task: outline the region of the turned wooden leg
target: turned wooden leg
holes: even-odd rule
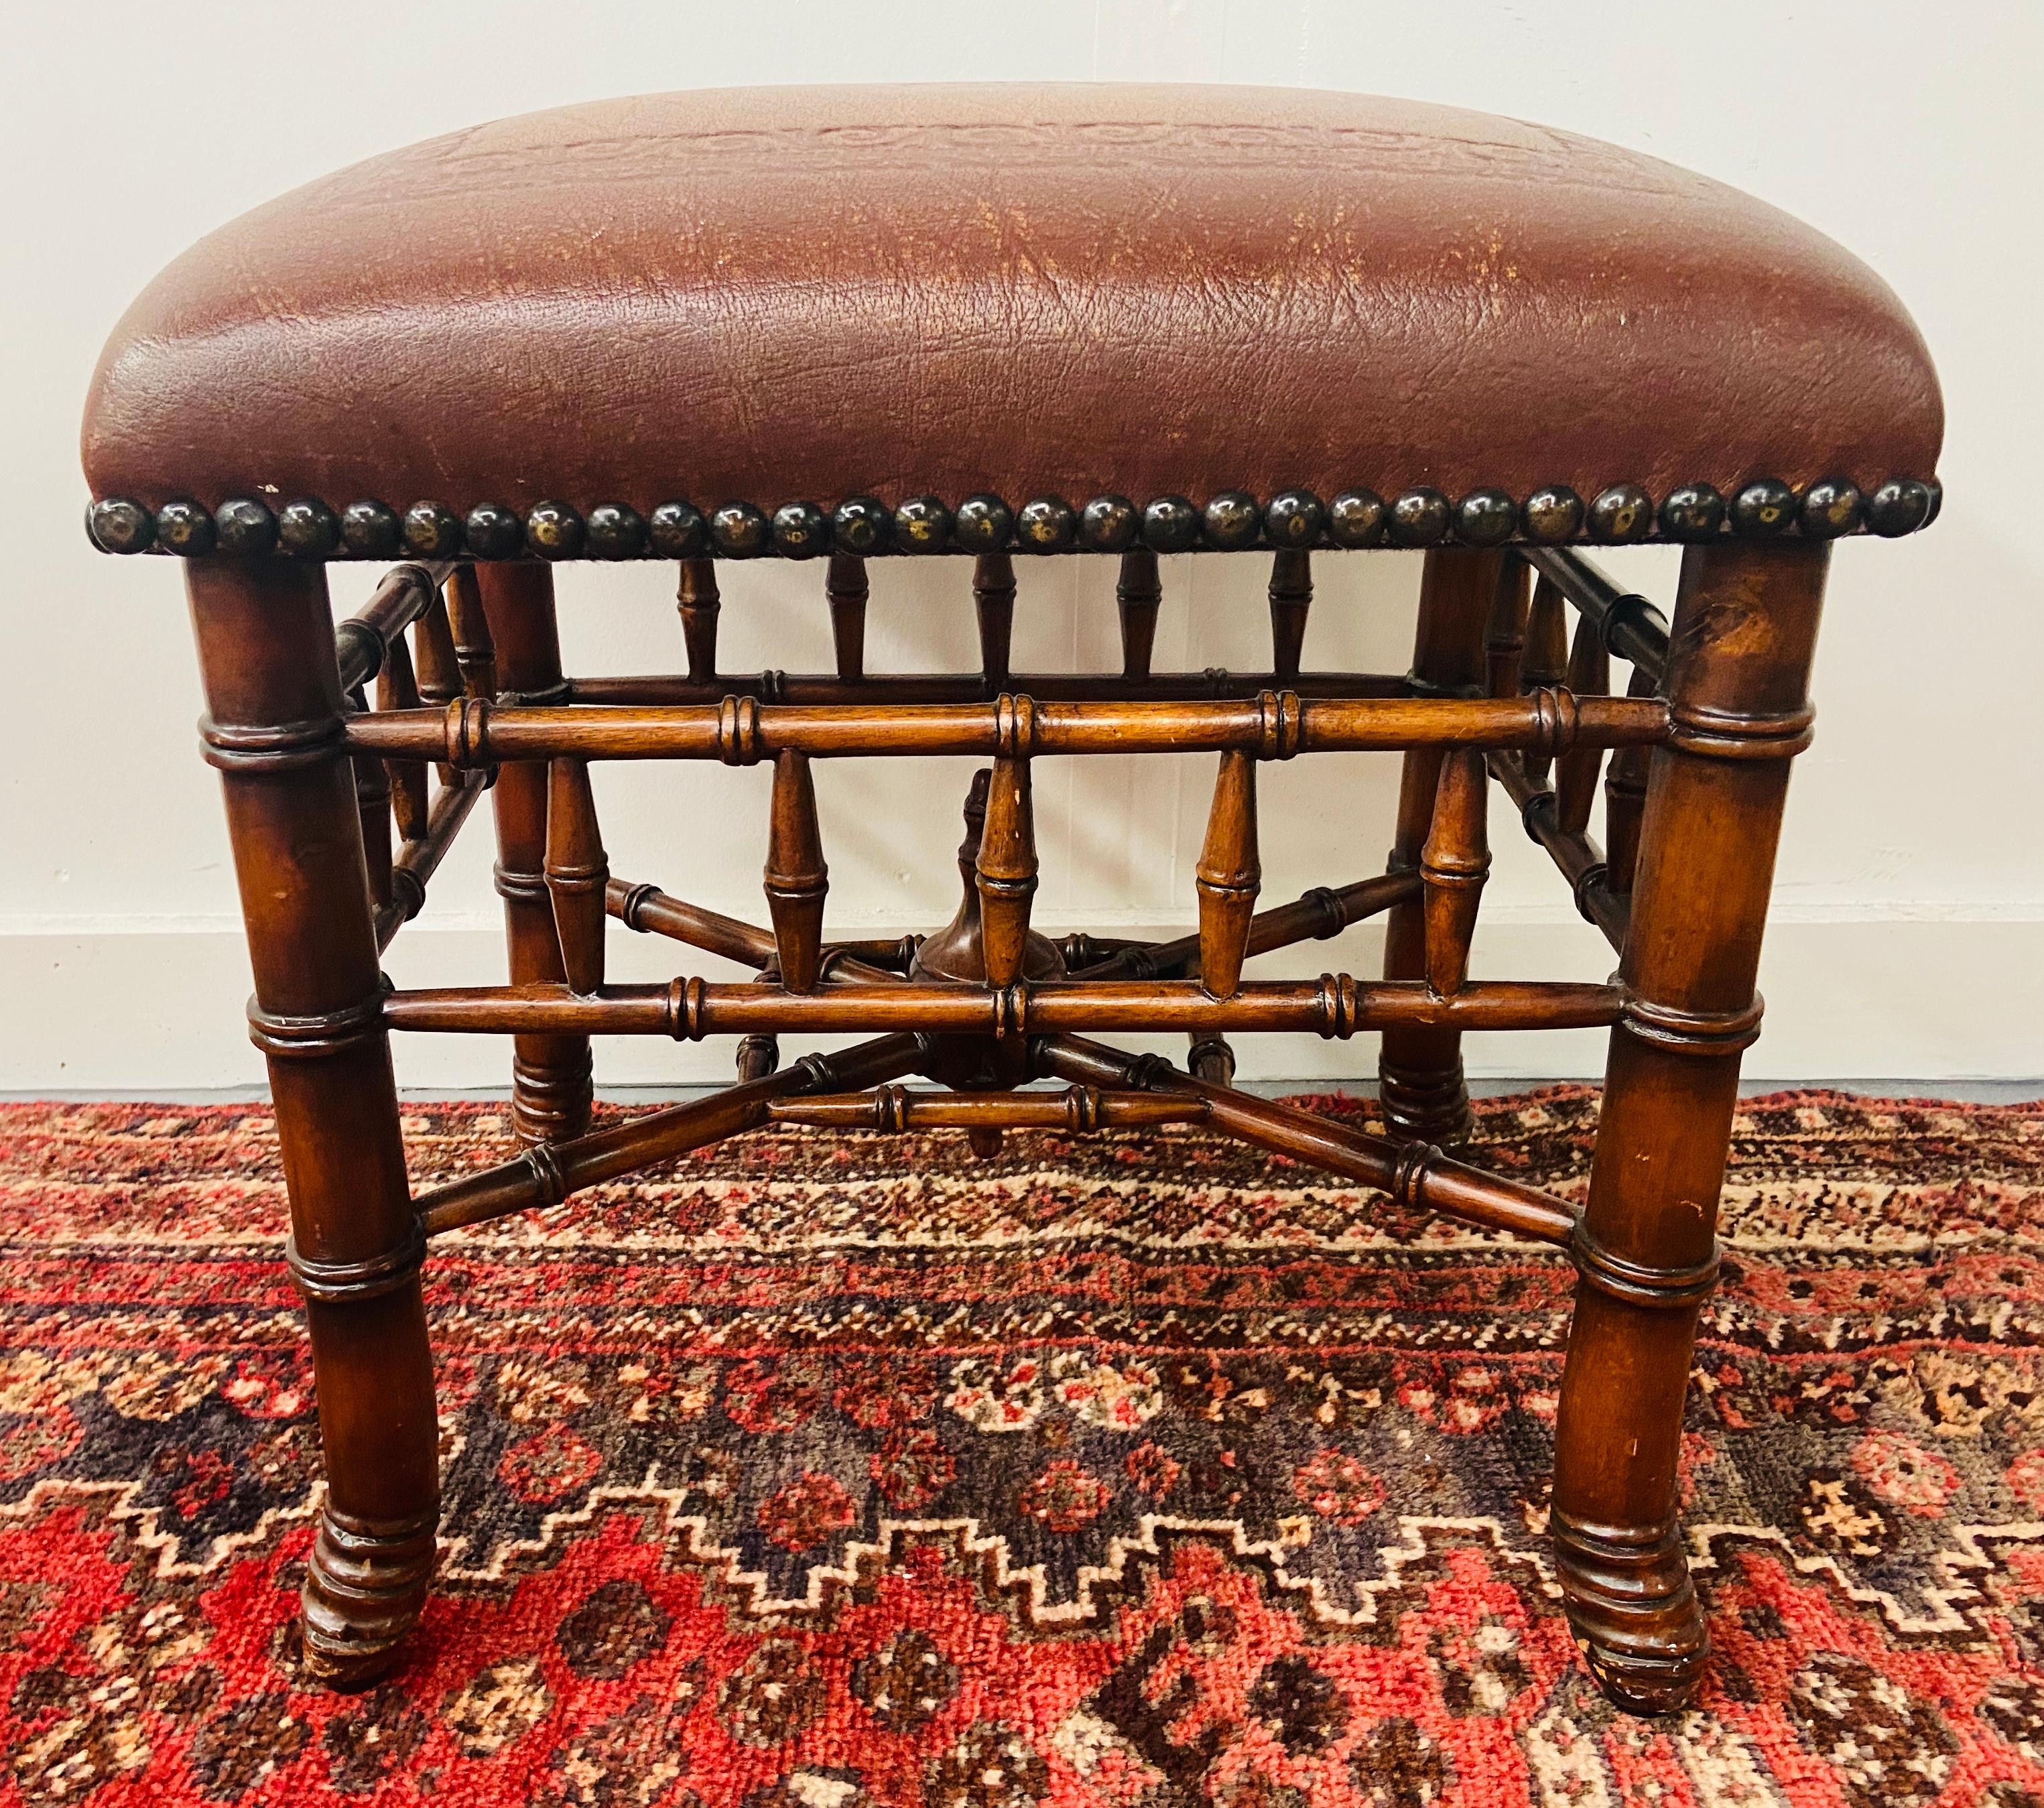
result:
[[[1627,1001],[1612,1038],[1588,1203],[1573,1242],[1580,1279],[1560,1407],[1552,1529],[1569,1615],[1593,1672],[1614,1702],[1637,1714],[1665,1714],[1686,1705],[1700,1683],[1708,1649],[1704,1622],[1689,1577],[1677,1517],[1676,1465],[1696,1318],[1716,1273],[1716,1219],[1742,1050],[1757,1033],[1760,1008],[1753,988],[1791,758],[1808,739],[1808,674],[1820,605],[1827,548],[1800,543],[1773,548],[1729,544],[1692,550],[1685,557],[1667,677],[1675,742],[1652,756],[1629,937],[1620,971]]]
[[[292,1220],[289,1261],[306,1299],[328,1487],[302,1594],[303,1648],[312,1674],[336,1687],[359,1686],[382,1670],[422,1607],[435,1560],[438,1498],[434,1386],[418,1276],[424,1241],[408,1190],[352,762],[341,753],[339,682],[323,568],[312,563],[193,559],[186,574],[209,714],[203,730],[208,758],[221,771],[256,988],[249,1012],[255,1040],[267,1056]]]
[[[1500,553],[1458,548],[1431,550],[1426,555],[1411,681],[1416,693],[1427,696],[1481,694],[1486,674],[1486,630],[1504,566]],[[1402,1027],[1383,1033],[1379,1062],[1381,1107],[1389,1134],[1439,1144],[1465,1139],[1471,1118],[1457,1031],[1427,1027]],[[1417,868],[1432,823],[1443,755],[1440,750],[1421,748],[1404,754],[1397,821],[1388,869],[1396,873]],[[1427,973],[1424,906],[1416,898],[1394,905],[1386,916],[1385,976],[1389,980],[1420,980]]]
[[[496,881],[505,908],[510,979],[513,984],[564,983],[567,977],[544,870],[549,768],[544,761],[505,763],[492,790],[498,846]],[[550,568],[508,563],[475,568],[496,654],[496,680],[502,691],[531,704],[559,701],[564,696]],[[526,1142],[555,1142],[583,1134],[589,1124],[592,1095],[590,1045],[586,1035],[520,1035],[514,1038],[513,1119],[516,1134]]]

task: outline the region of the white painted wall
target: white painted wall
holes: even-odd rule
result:
[[[1777,1077],[2044,1075],[2044,746],[2036,701],[2044,654],[2040,259],[2044,9],[2020,0],[1926,13],[1919,3],[1631,9],[1616,29],[1608,8],[1342,0],[682,0],[597,6],[309,0],[295,5],[102,3],[16,13],[0,74],[0,137],[12,175],[0,310],[0,469],[9,677],[0,732],[0,1088],[198,1087],[258,1078],[238,1018],[246,978],[213,782],[193,744],[198,697],[174,565],[101,559],[79,532],[75,421],[98,344],[131,295],[189,240],[237,212],[336,165],[482,118],[610,94],[692,85],[855,79],[1137,78],[1308,84],[1383,92],[1518,114],[1616,140],[1742,186],[1827,230],[1880,270],[1914,310],[1939,362],[1950,413],[1943,519],[1927,536],[1841,549],[1819,671],[1820,739],[1798,769],[1764,985],[1774,1008],[1749,1071]],[[1059,927],[1185,922],[1211,761],[1066,763],[1043,784],[1044,918]],[[949,914],[964,763],[938,777],[878,761],[833,766],[820,778],[839,924],[933,927]],[[720,907],[756,915],[765,773],[624,769],[600,774],[613,866]],[[1387,839],[1393,765],[1362,758],[1270,768],[1264,816],[1269,896],[1374,870]],[[1611,962],[1502,810],[1479,971],[1596,977]],[[563,613],[571,667],[672,668],[679,653],[667,573],[661,568],[567,573]],[[1405,658],[1415,567],[1407,555],[1324,559],[1308,658],[1397,666]],[[1265,634],[1256,561],[1170,568],[1158,663],[1256,665]],[[399,982],[496,975],[486,828],[478,823],[391,962]],[[724,619],[728,668],[827,665],[829,647],[814,569],[755,567],[731,574]],[[871,663],[959,666],[974,646],[962,566],[876,568]],[[1112,572],[1093,561],[1024,570],[1017,662],[1112,662]],[[1595,1073],[1597,1038],[1474,1040],[1472,1065],[1500,1074]],[[1304,1040],[1245,1048],[1264,1075],[1357,1077],[1373,1069],[1373,1048]],[[406,1044],[402,1077],[421,1085],[497,1082],[500,1050],[452,1041]],[[630,1045],[599,1055],[606,1079],[686,1079],[721,1073],[724,1051]],[[1360,931],[1301,958],[1368,972],[1376,947]],[[1642,588],[1672,578],[1666,557],[1646,551],[1623,561]],[[634,938],[620,969],[666,971],[668,950]],[[345,571],[336,591],[352,608],[367,576]]]

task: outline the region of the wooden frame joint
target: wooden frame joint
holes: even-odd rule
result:
[[[346,1261],[306,1257],[298,1249],[294,1240],[287,1240],[284,1259],[298,1289],[308,1302],[324,1305],[352,1305],[380,1297],[414,1281],[422,1265],[427,1238],[423,1219],[414,1215],[404,1241],[393,1249],[368,1257]]]
[[[1736,1058],[1758,1038],[1764,1011],[1764,1000],[1757,992],[1746,1006],[1720,1012],[1693,1011],[1653,1001],[1628,988],[1622,1003],[1620,1021],[1627,1035],[1675,1053],[1704,1058]]]
[[[340,756],[345,747],[345,720],[338,713],[275,724],[222,724],[207,716],[201,717],[199,730],[204,759],[218,770],[232,773],[263,774],[285,772],[317,766]]]
[[[1699,1262],[1683,1267],[1662,1268],[1638,1263],[1616,1253],[1596,1238],[1584,1220],[1578,1220],[1569,1246],[1571,1257],[1584,1284],[1623,1303],[1650,1310],[1688,1310],[1700,1306],[1715,1289],[1721,1264],[1721,1246],[1714,1240],[1709,1254]]]
[[[1785,761],[1805,750],[1814,741],[1815,707],[1809,705],[1773,713],[1746,714],[1714,709],[1678,698],[1670,703],[1668,744],[1677,750],[1696,757],[1739,761]]]
[[[371,996],[353,1005],[326,1013],[298,1015],[268,1011],[252,996],[246,1009],[251,1040],[267,1058],[289,1060],[316,1059],[344,1054],[380,1038],[383,1033],[385,1004],[394,988],[387,977],[379,975],[379,986]]]

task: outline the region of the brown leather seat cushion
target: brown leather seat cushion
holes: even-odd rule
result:
[[[1931,479],[1941,442],[1942,402],[1922,338],[1890,290],[1839,246],[1765,204],[1652,159],[1540,126],[1396,100],[1226,86],[1017,86],[779,88],[680,93],[564,109],[486,125],[372,159],[290,194],[217,230],[164,271],[121,321],[95,376],[83,429],[84,466],[97,497],[321,499],[503,505],[754,502],[971,495],[1208,498],[1222,491],[1501,491],[1711,484],[1729,496],[1750,478]]]

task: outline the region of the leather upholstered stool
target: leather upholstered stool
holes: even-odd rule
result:
[[[292,1265],[308,1302],[329,1491],[303,1597],[306,1650],[337,1683],[375,1674],[419,1612],[435,1563],[435,1411],[420,1261],[436,1232],[533,1207],[772,1120],[884,1129],[1201,1123],[1422,1206],[1570,1248],[1581,1275],[1560,1414],[1552,1528],[1570,1616],[1604,1689],[1639,1711],[1677,1706],[1697,1684],[1707,1641],[1675,1515],[1677,1450],[1693,1330],[1717,1264],[1713,1225],[1789,763],[1812,736],[1806,682],[1831,541],[1915,532],[1935,516],[1941,401],[1921,339],[1889,290],[1838,247],[1765,205],[1647,158],[1522,123],[1353,96],[1238,89],[992,86],[695,93],[607,103],[507,121],[374,159],[235,221],[171,266],[129,313],[102,359],[83,429],[92,538],[106,551],[183,558],[208,707],[203,738],[225,789],[293,1211]],[[1196,750],[1219,755],[1194,935],[1154,946],[1032,933],[1032,766],[1045,756]],[[829,756],[982,755],[959,921],[927,940],[831,943],[810,762]],[[772,764],[765,927],[747,926],[608,875],[588,764],[620,758]],[[1609,1025],[1612,1037],[1587,1208],[1445,1157],[1469,1121],[1458,1047],[1462,1030]],[[1358,748],[1402,750],[1404,777],[1388,871],[1258,913],[1257,765]],[[415,1196],[409,1188],[386,1035],[393,1030],[510,1034],[521,1159]],[[1495,784],[1621,957],[1611,985],[1473,982],[1465,976]],[[509,986],[394,992],[378,960],[483,792],[493,802],[510,949]],[[556,567],[590,559],[678,565],[688,672],[601,680],[563,674],[555,631]],[[1410,674],[1302,670],[1312,560],[1380,547],[1427,549]],[[1250,676],[1152,672],[1161,554],[1270,560],[1270,666]],[[861,643],[869,570],[946,555],[973,561],[984,670],[954,678],[867,673]],[[1117,558],[1124,667],[1114,674],[1012,673],[1007,652],[1017,555]],[[719,583],[752,557],[815,560],[836,635],[834,674],[720,677],[714,654]],[[1384,1139],[1233,1092],[1230,1035],[1381,1031]],[[592,1035],[738,1037],[738,1084],[590,1134]],[[606,985],[606,916],[751,964],[756,984]],[[1243,958],[1385,912],[1383,978],[1259,982]],[[1686,547],[1671,615],[1614,586],[1581,548],[1651,540]],[[394,561],[364,612],[334,628],[325,563]],[[1193,1039],[1188,1071],[1094,1038],[1167,1029]],[[782,1065],[776,1038],[848,1031],[875,1039]]]

